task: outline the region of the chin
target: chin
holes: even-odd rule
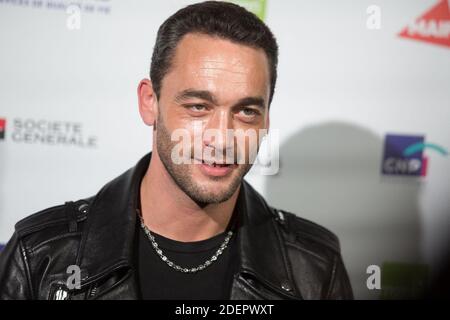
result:
[[[211,180],[210,178],[206,178],[207,181],[204,180],[202,181],[197,180],[195,184],[197,185],[199,192],[197,196],[198,199],[210,199],[206,202],[219,203],[228,200],[234,194],[235,190],[230,190],[233,188],[232,177],[223,178],[223,177],[218,180]]]

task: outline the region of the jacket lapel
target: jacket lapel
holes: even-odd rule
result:
[[[140,160],[137,165],[110,182],[102,188],[93,200],[88,218],[87,232],[84,233],[80,249],[79,264],[81,269],[86,275],[82,280],[82,285],[87,286],[112,273],[121,270],[126,274],[133,269],[135,230],[136,226],[135,203],[136,199],[131,195],[136,195],[139,190],[140,182],[146,171],[151,157],[151,152]],[[128,292],[123,294],[130,299],[135,299],[139,297],[139,292],[135,272],[131,272],[131,279],[128,279]]]
[[[238,240],[240,255],[240,272],[236,275],[232,288],[231,299],[242,299],[246,297],[252,299],[301,299],[301,295],[296,291],[292,274],[287,261],[287,256],[282,240],[279,228],[273,216],[273,212],[259,193],[255,190],[244,180],[241,187],[238,203],[242,212],[242,222],[238,234]]]

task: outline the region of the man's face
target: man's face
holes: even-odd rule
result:
[[[159,156],[166,169],[179,187],[196,202],[204,204],[222,202],[228,200],[238,188],[244,175],[250,170],[255,151],[259,147],[260,129],[268,129],[268,105],[270,90],[270,78],[267,57],[263,51],[211,36],[196,34],[188,34],[179,43],[176,49],[171,68],[163,79],[158,104],[158,114],[156,124],[156,145]],[[182,147],[179,138],[173,142],[171,137],[175,130],[181,130],[190,135],[189,146]],[[256,141],[246,136],[244,140],[230,137],[231,132],[248,132],[250,128],[256,135]],[[177,163],[174,158],[174,148],[189,158],[190,163]],[[237,158],[243,157],[245,163]]]

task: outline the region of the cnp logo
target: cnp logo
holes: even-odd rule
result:
[[[424,149],[431,149],[445,156],[449,153],[442,147],[432,143],[425,143],[425,139],[424,136],[400,135],[387,134],[385,138],[383,160],[382,169],[382,173],[386,175],[422,176],[426,176],[427,173],[428,159],[423,153]]]

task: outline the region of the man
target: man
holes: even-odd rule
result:
[[[321,227],[287,212],[271,208],[264,200],[243,178],[251,167],[262,136],[269,127],[269,106],[273,96],[277,73],[278,46],[270,30],[255,16],[237,5],[221,2],[205,2],[186,7],[167,19],[159,29],[151,63],[150,78],[141,81],[138,87],[139,112],[145,124],[153,127],[153,151],[140,160],[137,165],[103,187],[96,196],[47,209],[16,223],[14,234],[0,257],[0,298],[5,299],[329,299],[352,299],[352,292],[340,252],[338,240],[332,233]],[[229,136],[229,132],[255,132],[258,138],[257,144],[247,136],[238,144],[238,135]],[[181,144],[175,136],[179,133],[189,138]]]

